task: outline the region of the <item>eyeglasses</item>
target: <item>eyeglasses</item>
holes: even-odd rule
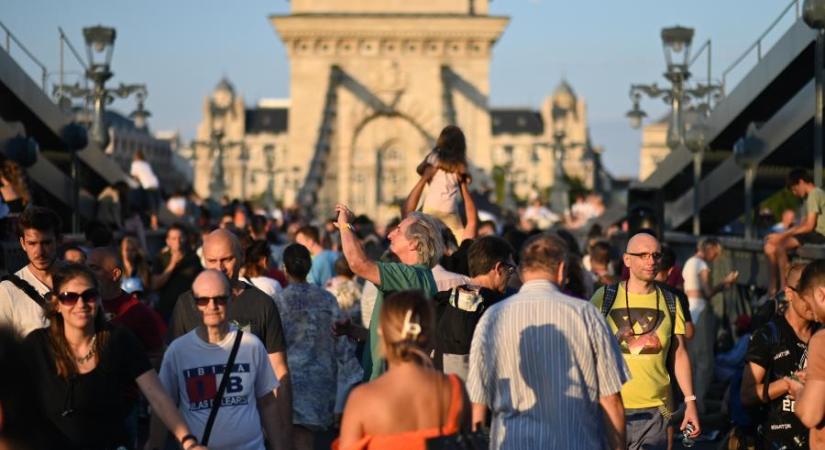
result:
[[[81,293],[69,292],[65,292],[57,294],[57,297],[61,304],[65,306],[72,306],[76,304],[78,299],[82,299],[84,303],[93,303],[97,301],[99,297],[99,293],[97,289],[91,288]]]
[[[224,306],[228,303],[229,296],[225,295],[220,296],[213,296],[195,297],[195,301],[198,307],[204,307],[209,305],[210,301],[214,301],[216,305],[220,306]]]
[[[502,261],[501,264],[505,271],[507,275],[512,275],[516,270],[516,266],[509,263],[505,262]]]
[[[636,253],[626,252],[627,255],[638,257],[644,260],[648,260],[659,261],[663,258],[663,254],[659,252],[640,252]]]

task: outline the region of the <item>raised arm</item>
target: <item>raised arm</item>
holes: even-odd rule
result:
[[[360,241],[355,234],[351,226],[352,213],[346,205],[336,204],[337,223],[340,233],[343,254],[353,273],[364,279],[369,281],[379,287],[381,283],[379,269],[376,263],[368,258]]]
[[[427,164],[422,167],[421,176],[420,178],[409,194],[402,208],[402,219],[412,212],[416,210],[424,188],[431,180],[438,169],[434,166]]]
[[[469,178],[465,176],[460,179],[460,191],[463,198],[465,213],[467,221],[463,234],[463,239],[475,239],[477,235],[478,225],[478,214],[477,209],[469,189]]]

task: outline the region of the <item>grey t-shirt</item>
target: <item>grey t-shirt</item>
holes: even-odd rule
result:
[[[815,187],[807,196],[805,202],[805,208],[806,216],[812,213],[816,214],[816,223],[814,231],[819,234],[825,236],[825,191],[818,187]]]

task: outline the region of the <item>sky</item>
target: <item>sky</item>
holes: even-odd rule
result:
[[[665,69],[660,37],[661,28],[678,24],[695,28],[694,51],[708,39],[712,40],[712,77],[719,79],[723,70],[756,41],[791,0],[493,0],[489,13],[510,17],[510,23],[492,52],[490,106],[538,107],[564,77],[587,103],[592,142],[605,148],[603,162],[614,175],[635,177],[638,172],[641,131],[630,128],[624,115],[631,107],[628,94],[631,83],[667,83],[661,76]],[[185,140],[193,138],[202,114],[203,101],[223,76],[228,77],[250,106],[262,98],[284,98],[289,96],[289,66],[285,50],[268,19],[271,14],[289,14],[288,0],[1,0],[0,21],[49,69],[50,81],[58,82],[60,26],[84,57],[82,27],[101,24],[118,29],[111,69],[116,74],[109,83],[145,83],[150,91],[145,105],[151,112],[150,127],[154,130],[179,130]],[[753,53],[729,75],[728,90],[756,63]],[[763,41],[767,49],[792,23],[793,9]],[[662,100],[645,100],[641,106],[652,118],[667,112]],[[15,45],[11,55],[39,81],[39,71]],[[67,52],[65,66],[68,82],[77,81],[80,67]],[[128,113],[134,109],[134,100],[115,100],[112,108]],[[693,67],[696,77],[706,78],[704,58]]]

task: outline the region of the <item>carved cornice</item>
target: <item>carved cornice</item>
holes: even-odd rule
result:
[[[272,18],[273,24],[292,56],[396,56],[400,55],[451,56],[488,56],[491,47],[500,36],[510,19],[503,17],[468,18],[464,17],[412,17],[334,16],[314,16],[280,16]]]

